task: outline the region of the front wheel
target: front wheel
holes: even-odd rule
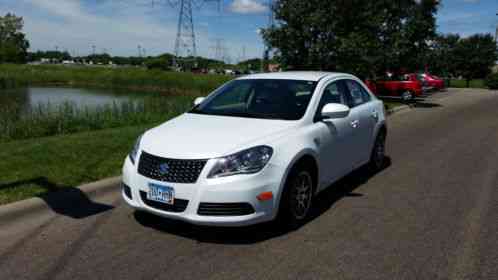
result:
[[[385,148],[386,134],[383,130],[377,135],[371,154],[370,162],[369,164],[372,168],[372,169],[376,171],[380,170],[384,167],[385,157]]]
[[[410,91],[406,91],[402,93],[401,98],[404,102],[408,102],[413,100],[414,98],[414,96],[412,92]]]
[[[313,191],[314,187],[311,172],[305,168],[299,167],[292,171],[287,180],[281,199],[278,220],[285,226],[287,226],[293,229],[297,228],[305,222],[309,214],[312,205]]]

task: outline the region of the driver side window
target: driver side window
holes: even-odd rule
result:
[[[331,103],[337,103],[345,105],[350,107],[351,103],[346,86],[343,81],[335,81],[327,86],[324,90],[320,100],[319,105],[316,112],[316,116],[320,116],[322,110],[325,105]]]

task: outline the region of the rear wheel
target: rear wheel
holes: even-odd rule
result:
[[[279,213],[279,221],[285,226],[295,229],[302,225],[308,217],[312,204],[313,192],[314,188],[312,174],[309,170],[303,167],[298,167],[292,170],[287,180],[286,185],[281,198]]]

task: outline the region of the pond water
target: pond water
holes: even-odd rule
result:
[[[139,93],[124,91],[119,91],[95,89],[67,88],[30,87],[18,89],[0,90],[0,109],[19,108],[21,112],[27,112],[31,110],[36,110],[41,107],[52,109],[56,109],[65,103],[69,103],[79,109],[89,109],[96,108],[100,106],[111,105],[115,104],[119,105],[125,102],[136,101],[142,100],[146,96],[150,96],[150,93]]]

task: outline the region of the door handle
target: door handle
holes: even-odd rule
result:
[[[373,119],[377,120],[379,116],[377,111],[375,110],[371,112],[373,113],[371,114],[372,118],[375,118]]]
[[[359,120],[355,120],[351,122],[351,126],[354,128],[357,128],[359,124]]]

